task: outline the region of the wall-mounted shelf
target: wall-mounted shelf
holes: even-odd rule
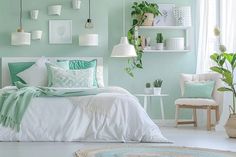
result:
[[[153,29],[168,30],[187,30],[191,28],[192,27],[186,26],[140,26],[139,29]]]
[[[183,52],[183,53],[192,51],[190,50],[143,50],[144,53],[179,53]]]
[[[186,50],[180,50],[182,51],[176,50],[178,51],[174,50],[144,50],[144,52],[189,52],[191,48],[189,40],[190,38],[190,32],[191,26],[139,26],[138,30],[171,30],[176,31],[180,30],[185,32],[185,46]]]

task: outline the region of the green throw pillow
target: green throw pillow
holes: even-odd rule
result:
[[[23,81],[19,76],[18,78],[17,74],[27,69],[32,66],[35,62],[16,62],[14,63],[8,63],[9,70],[10,72],[10,76],[12,85],[14,85],[15,82],[19,81],[23,83],[25,83],[25,81]]]
[[[185,82],[184,89],[184,93],[183,97],[186,98],[206,98],[211,99],[212,97],[212,93],[214,88],[215,82],[216,81],[208,81],[206,82]]]
[[[58,62],[66,62],[70,65],[68,65],[70,70],[76,70],[85,69],[94,68],[94,74],[93,85],[96,87],[98,87],[97,78],[97,60],[95,59],[90,61],[80,60],[69,60],[69,62],[66,60],[58,60]]]

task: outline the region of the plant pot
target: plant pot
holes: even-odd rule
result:
[[[176,37],[174,38],[170,38],[166,40],[166,46],[167,50],[184,50],[185,48],[185,42],[183,37]]]
[[[161,95],[161,88],[153,88],[153,91],[154,95]]]
[[[152,26],[153,24],[154,18],[154,14],[150,13],[145,13],[144,16],[145,14],[146,18],[144,21],[142,25],[145,26]]]
[[[72,3],[73,9],[80,9],[81,4],[81,0],[72,0]]]
[[[51,15],[56,15],[60,16],[61,14],[62,5],[51,5],[53,6],[49,6],[48,9],[48,14]]]
[[[38,19],[39,10],[32,10],[31,9],[30,14],[31,19],[36,20]]]
[[[164,48],[164,43],[157,43],[156,48],[158,50],[163,50]]]
[[[225,128],[227,135],[231,138],[236,138],[236,114],[231,114],[225,126]]]
[[[145,94],[153,94],[153,89],[151,88],[145,88],[144,90]]]

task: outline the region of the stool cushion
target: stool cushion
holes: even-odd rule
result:
[[[218,106],[215,100],[211,99],[195,98],[180,98],[176,100],[175,103],[177,105],[193,105],[200,106],[204,105],[209,106]]]

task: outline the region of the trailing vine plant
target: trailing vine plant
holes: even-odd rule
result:
[[[142,42],[140,38],[138,38],[138,27],[142,25],[147,17],[145,14],[146,13],[151,13],[155,16],[161,15],[158,5],[155,3],[149,3],[145,1],[140,2],[142,3],[135,2],[133,3],[131,15],[133,18],[132,25],[128,32],[128,39],[130,44],[134,45],[137,55],[137,57],[129,59],[128,60],[128,65],[125,69],[126,72],[132,77],[134,77],[134,75],[133,71],[137,69],[143,69],[143,63],[142,61],[143,51],[140,45],[141,45],[141,41]]]

